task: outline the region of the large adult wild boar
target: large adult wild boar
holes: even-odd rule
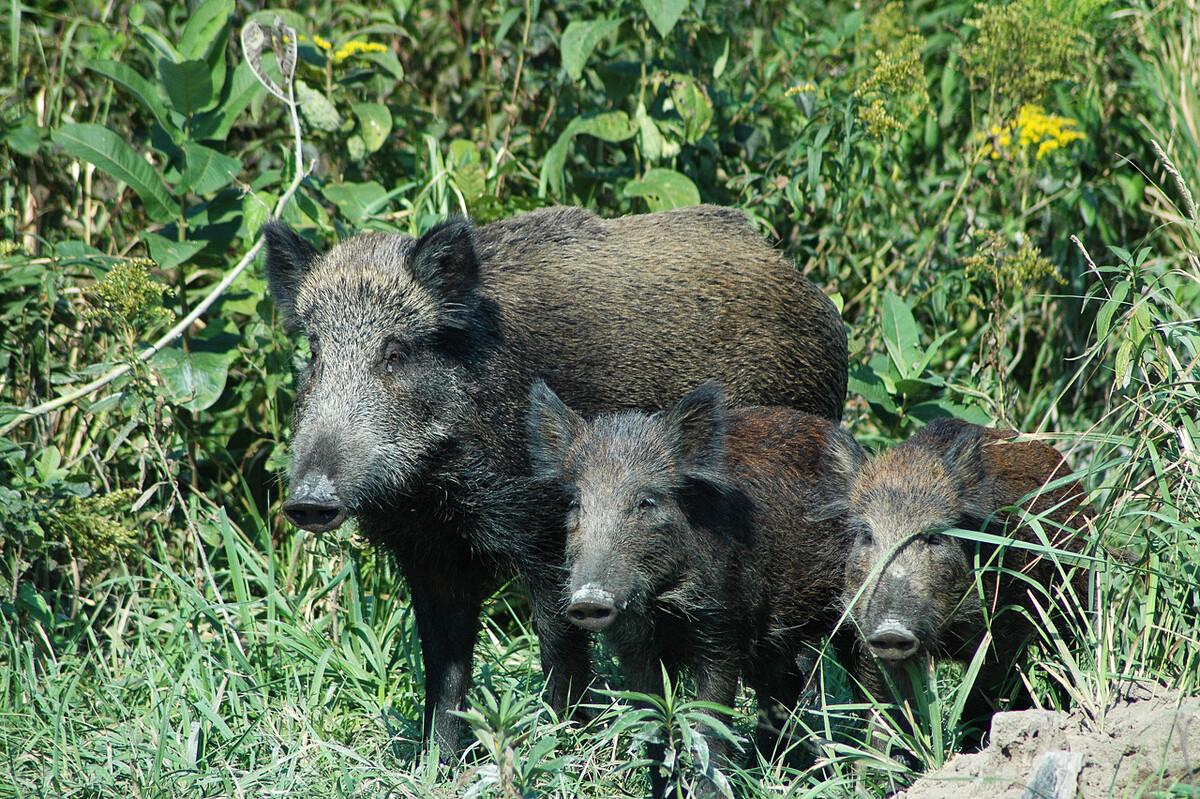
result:
[[[1001,701],[1000,688],[1011,679],[1013,666],[1039,631],[1037,604],[1050,611],[1060,634],[1069,634],[1071,621],[1054,612],[1058,602],[1055,592],[1073,590],[1079,602],[1087,602],[1087,572],[1028,549],[981,544],[945,533],[950,528],[990,532],[1024,543],[1043,544],[1033,527],[1003,509],[1024,501],[1027,512],[1044,515],[1043,533],[1054,548],[1077,553],[1086,548],[1086,537],[1076,534],[1086,517],[1082,488],[1074,481],[1047,487],[1071,474],[1057,450],[1038,441],[1014,441],[1016,432],[986,428],[956,420],[935,420],[907,441],[864,464],[850,493],[849,524],[857,536],[848,556],[843,600],[860,635],[858,677],[873,695],[885,698],[889,681],[907,695],[906,666],[927,655],[969,662],[990,630],[992,636],[963,717],[985,722]],[[1012,707],[1027,706],[1030,697],[1018,692]]]
[[[464,705],[482,603],[506,576],[519,573],[530,595],[552,702],[561,708],[585,686],[589,674],[586,639],[560,616],[563,503],[533,483],[525,448],[524,412],[528,388],[536,377],[553,382],[567,401],[587,414],[624,407],[659,409],[707,377],[721,380],[737,403],[784,405],[839,419],[846,389],[847,355],[844,327],[833,305],[758,236],[738,211],[705,206],[605,221],[582,209],[550,208],[476,228],[464,219],[446,222],[420,237],[361,233],[322,255],[279,222],[265,227],[269,290],[288,329],[308,338],[313,357],[299,380],[293,435],[290,489],[283,511],[294,524],[313,531],[332,530],[354,515],[365,536],[394,552],[411,588],[426,674],[425,729],[447,753],[457,751],[462,723],[451,712]]]

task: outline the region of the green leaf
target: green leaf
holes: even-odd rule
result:
[[[246,108],[258,97],[267,91],[255,76],[249,65],[243,61],[233,71],[232,78],[226,85],[224,94],[214,109],[195,119],[190,132],[197,140],[224,141],[238,118]]]
[[[701,200],[698,190],[693,182],[688,177],[673,170],[662,168],[655,168],[648,171],[642,179],[630,181],[624,188],[624,195],[628,197],[641,197],[646,200],[651,211],[665,210],[699,204]]]
[[[883,334],[884,342],[892,361],[901,377],[916,377],[913,371],[922,355],[919,340],[919,330],[911,310],[901,298],[890,292],[885,292],[883,299]]]
[[[232,15],[235,5],[234,0],[206,0],[193,10],[185,26],[179,41],[178,50],[185,59],[207,59],[212,49],[218,42],[223,45],[225,38],[222,34]]]
[[[166,270],[174,269],[188,261],[205,247],[205,241],[177,241],[152,232],[142,233],[142,239],[147,245],[151,256],[161,269]]]
[[[398,81],[403,80],[405,75],[403,67],[394,53],[390,51],[382,52],[365,53],[360,56],[366,60],[374,63],[389,73]]]
[[[190,116],[211,107],[214,100],[213,82],[208,64],[202,60],[187,60],[177,63],[162,57],[158,63],[159,75],[173,108],[185,116]]]
[[[633,137],[638,132],[638,127],[624,111],[613,111],[585,117],[577,117],[570,123],[547,153],[543,162],[539,183],[539,197],[545,197],[548,189],[560,197],[563,192],[563,171],[568,150],[575,136],[582,134],[590,135],[612,143],[623,141]]]
[[[126,184],[136,192],[144,204],[151,219],[161,223],[173,220],[178,214],[178,205],[158,176],[153,167],[142,158],[116,133],[100,125],[85,123],[66,124],[51,134],[52,141],[68,154],[86,161]]]
[[[652,162],[659,161],[663,156],[665,145],[664,139],[656,124],[646,111],[644,104],[639,104],[635,115],[635,119],[639,127],[641,148],[643,157]]]
[[[181,132],[172,124],[168,111],[159,94],[157,88],[139,73],[124,64],[109,60],[91,60],[83,62],[83,66],[108,78],[124,88],[147,110],[152,114],[157,122],[177,141]]]
[[[579,80],[589,57],[601,40],[615,32],[620,26],[621,20],[600,19],[600,20],[582,21],[578,20],[570,22],[562,35],[560,46],[563,66],[572,80]]]
[[[138,33],[144,37],[158,53],[161,57],[171,61],[176,62],[184,60],[180,53],[170,41],[155,29],[139,24],[136,25]]]
[[[202,411],[213,405],[220,397],[227,382],[229,363],[235,353],[194,352],[186,353],[177,347],[168,347],[158,353],[151,362],[163,382],[164,394],[169,402],[195,412]]]
[[[297,101],[300,105],[300,109],[306,121],[319,130],[327,132],[334,132],[338,130],[343,122],[336,108],[323,93],[307,85],[304,81],[296,80],[294,85]]]
[[[1097,314],[1096,321],[1097,340],[1103,340],[1108,334],[1113,316],[1123,310],[1125,300],[1129,293],[1131,286],[1128,280],[1122,280],[1114,288],[1111,296],[1102,306]]]
[[[688,4],[687,0],[642,0],[642,4],[649,18],[661,37],[665,38],[672,30]]]
[[[323,188],[323,195],[335,205],[346,219],[355,224],[361,224],[366,218],[382,209],[391,197],[381,184],[375,181],[359,183],[330,184]]]
[[[180,182],[180,190],[189,190],[199,195],[210,194],[230,184],[242,170],[241,161],[200,144],[188,141],[183,146],[186,166]]]
[[[1126,338],[1118,348],[1115,358],[1115,365],[1116,385],[1123,389],[1128,387],[1131,381],[1133,368],[1133,348],[1134,344],[1132,340]]]
[[[43,130],[31,121],[27,120],[21,124],[0,134],[0,141],[4,142],[13,150],[25,156],[33,156],[39,151],[43,138]]]
[[[18,585],[16,605],[25,611],[47,631],[53,629],[53,614],[48,603],[42,595],[34,586],[32,582],[23,580]]]
[[[392,129],[392,119],[389,109],[381,104],[369,103],[359,103],[352,106],[352,110],[359,122],[359,133],[366,147],[367,153],[373,153],[381,148]]]
[[[689,76],[680,76],[671,88],[671,96],[676,111],[685,122],[685,142],[694,143],[700,139],[708,128],[713,117],[713,105],[702,86]]]

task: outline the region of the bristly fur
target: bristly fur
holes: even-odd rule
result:
[[[1022,501],[1029,512],[1049,514],[1052,545],[1075,553],[1083,550],[1087,541],[1073,532],[1087,517],[1082,488],[1075,483],[1044,492],[1045,485],[1070,473],[1058,452],[1041,442],[1015,441],[1016,432],[984,428],[957,420],[935,420],[906,442],[865,463],[850,493],[850,522],[857,536],[848,558],[843,604],[847,606],[859,595],[850,613],[854,626],[865,640],[884,622],[905,626],[920,643],[913,657],[934,656],[966,661],[974,656],[990,623],[992,643],[967,707],[967,718],[985,719],[1001,702],[1000,690],[1036,631],[1030,619],[1036,619],[1029,585],[1007,572],[1017,569],[1044,587],[1062,586],[1057,565],[1023,549],[998,548],[940,534],[949,527],[987,532],[1031,542],[1032,530],[1015,515],[1003,510]],[[864,642],[857,657],[859,678],[875,695],[882,695],[886,682],[883,670],[899,673],[903,664],[876,663]],[[1086,571],[1074,572],[1074,588],[1085,596]],[[1013,706],[1024,706],[1030,699],[1021,691]],[[990,568],[977,574],[976,562]]]
[[[315,481],[335,488],[338,500],[369,538],[395,553],[409,582],[426,664],[427,714],[447,758],[459,749],[462,723],[452,712],[463,705],[481,604],[503,579],[518,573],[530,592],[553,702],[560,706],[588,680],[586,640],[566,626],[560,612],[563,497],[538,483],[525,449],[527,391],[535,379],[546,378],[582,412],[664,408],[691,387],[712,376],[721,380],[735,401],[789,405],[838,419],[845,398],[847,363],[845,328],[831,302],[757,235],[740,212],[704,206],[606,221],[580,209],[550,208],[479,227],[452,219],[416,239],[403,235],[364,232],[321,254],[278,222],[266,228],[269,290],[289,329],[308,337],[315,355],[299,381],[292,447],[291,491]]]
[[[568,595],[588,585],[611,594],[620,613],[605,633],[622,663],[633,691],[653,692],[658,686],[660,660],[673,675],[682,667],[694,671],[700,686],[722,686],[700,699],[729,705],[740,674],[758,691],[764,714],[777,719],[794,706],[809,675],[798,670],[797,660],[811,648],[819,648],[836,623],[845,552],[850,540],[842,519],[829,511],[844,504],[853,474],[845,468],[846,459],[861,462],[854,440],[834,423],[799,412],[775,408],[726,409],[721,389],[710,382],[685,396],[669,410],[653,414],[619,412],[584,422],[544,385],[535,386],[530,399],[531,458],[577,502],[567,518]],[[768,724],[759,740],[769,756],[775,740]]]

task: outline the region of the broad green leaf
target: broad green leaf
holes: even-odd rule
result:
[[[372,103],[359,103],[352,106],[353,111],[359,122],[359,133],[366,147],[367,153],[373,153],[381,148],[392,129],[392,119],[389,109],[384,105]]]
[[[655,168],[648,171],[642,179],[630,181],[623,189],[626,197],[641,197],[646,200],[651,211],[663,210],[699,204],[701,200],[698,190],[693,182],[686,176],[673,170],[662,168]]]
[[[307,85],[304,81],[296,80],[295,85],[296,98],[305,120],[314,127],[325,132],[334,132],[338,130],[343,122],[337,110],[323,93]]]
[[[187,60],[177,63],[163,58],[158,61],[159,75],[173,108],[185,116],[191,116],[210,107],[214,101],[214,91],[210,68],[207,63],[201,60]]]
[[[83,66],[108,78],[124,88],[147,110],[152,114],[157,122],[177,141],[181,133],[172,123],[168,112],[155,86],[133,69],[124,64],[109,60],[92,60],[84,62]]]
[[[724,37],[722,49],[720,54],[714,61],[712,69],[712,75],[714,79],[719,79],[725,71],[730,52],[730,41],[729,37]]]
[[[713,106],[703,87],[689,76],[680,76],[671,88],[671,96],[676,111],[685,122],[685,142],[694,143],[700,139],[709,127],[713,117]]]
[[[983,426],[990,426],[996,422],[982,409],[976,406],[964,406],[943,398],[915,404],[909,408],[907,412],[909,416],[928,422],[934,419],[948,417],[960,419]]]
[[[1128,280],[1122,280],[1114,287],[1111,297],[1105,301],[1097,314],[1096,325],[1097,339],[1102,340],[1107,336],[1113,316],[1123,310],[1125,300],[1129,293],[1131,286]]]
[[[142,233],[142,239],[146,242],[151,256],[161,269],[166,270],[174,269],[187,262],[205,247],[205,242],[192,240],[177,241],[152,232]]]
[[[153,28],[138,23],[136,27],[138,31],[151,45],[160,56],[170,61],[177,62],[185,60],[171,42],[159,32]]]
[[[362,183],[329,184],[323,190],[324,196],[337,207],[345,218],[355,224],[359,224],[371,215],[381,210],[391,197],[381,184],[374,180]]]
[[[390,51],[382,52],[364,53],[361,57],[379,66],[389,73],[398,81],[403,80],[405,75],[403,67],[394,53]]]
[[[180,190],[189,190],[198,195],[210,194],[230,184],[241,171],[242,165],[239,160],[197,143],[188,141],[183,146],[186,166],[180,182]]]
[[[68,154],[86,161],[126,184],[136,192],[144,204],[150,218],[159,223],[172,221],[178,214],[178,205],[158,176],[153,167],[141,157],[116,133],[102,126],[88,123],[73,123],[52,132],[52,140]]]
[[[601,19],[586,21],[575,20],[569,23],[562,36],[560,46],[563,66],[572,80],[579,80],[588,59],[599,42],[617,30],[621,24],[620,20]]]
[[[193,352],[187,353],[177,347],[168,347],[158,353],[150,362],[163,382],[164,396],[171,403],[195,412],[202,411],[210,407],[220,398],[227,380],[229,363],[234,353]]]
[[[639,127],[641,148],[643,157],[652,162],[660,160],[663,156],[665,145],[664,139],[656,124],[646,111],[644,104],[639,104],[635,115],[635,119]]]
[[[1115,357],[1115,367],[1116,385],[1121,389],[1127,388],[1131,381],[1133,369],[1133,348],[1134,344],[1132,340],[1126,339],[1120,344]]]
[[[633,137],[638,132],[638,126],[623,111],[614,111],[586,117],[578,117],[571,122],[545,156],[539,180],[539,196],[544,198],[549,190],[560,197],[563,192],[563,170],[567,154],[574,137],[581,134],[587,134],[612,143],[623,141]]]
[[[231,80],[227,82],[224,94],[215,108],[194,120],[190,133],[195,139],[210,141],[224,141],[238,118],[254,99],[267,91],[255,76],[249,65],[244,62],[238,65],[233,72]]]
[[[885,292],[883,299],[883,336],[885,345],[896,369],[901,377],[915,377],[914,370],[923,354],[919,342],[919,330],[911,310],[901,298],[890,292]]]
[[[33,156],[39,151],[43,138],[43,130],[30,120],[26,120],[25,122],[0,134],[0,139],[16,152],[26,156]]]
[[[649,18],[661,37],[665,38],[672,30],[688,4],[687,0],[642,0],[642,4]]]
[[[178,50],[185,59],[207,59],[214,45],[219,42],[223,47],[225,38],[222,34],[234,10],[234,0],[206,0],[193,10],[185,26],[179,41]]]
[[[16,605],[27,612],[37,622],[48,631],[53,629],[54,616],[47,602],[31,581],[23,580],[18,584]]]
[[[274,193],[249,191],[243,196],[242,207],[242,234],[245,239],[252,241],[257,237],[261,228],[269,218],[278,199]]]

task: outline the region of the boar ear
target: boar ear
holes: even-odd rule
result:
[[[463,305],[478,283],[479,262],[475,248],[474,226],[466,218],[456,217],[436,225],[419,238],[413,250],[411,261],[411,270],[417,281],[437,297],[448,307]]]
[[[709,381],[686,395],[666,414],[665,421],[668,430],[674,439],[684,469],[701,477],[707,472],[717,476],[721,473],[724,455],[724,441],[726,425],[725,395],[717,383]]]
[[[286,326],[293,329],[297,326],[294,310],[296,295],[303,278],[319,257],[319,253],[302,237],[280,220],[271,220],[262,227],[260,234],[265,238],[267,251],[266,260],[266,274],[269,292]]]
[[[866,461],[866,455],[863,449],[851,435],[842,426],[836,426],[830,432],[826,440],[827,451],[829,462],[834,474],[838,478],[841,485],[846,491],[850,489],[865,465]]]
[[[984,517],[996,510],[988,502],[989,490],[988,477],[984,461],[982,447],[982,429],[971,425],[962,429],[942,455],[942,462],[951,481],[955,488],[961,508],[966,514]]]
[[[551,479],[561,475],[570,444],[583,432],[584,420],[571,409],[541,380],[537,380],[531,387],[529,394],[529,406],[527,414],[527,446],[535,476],[541,479]]]

